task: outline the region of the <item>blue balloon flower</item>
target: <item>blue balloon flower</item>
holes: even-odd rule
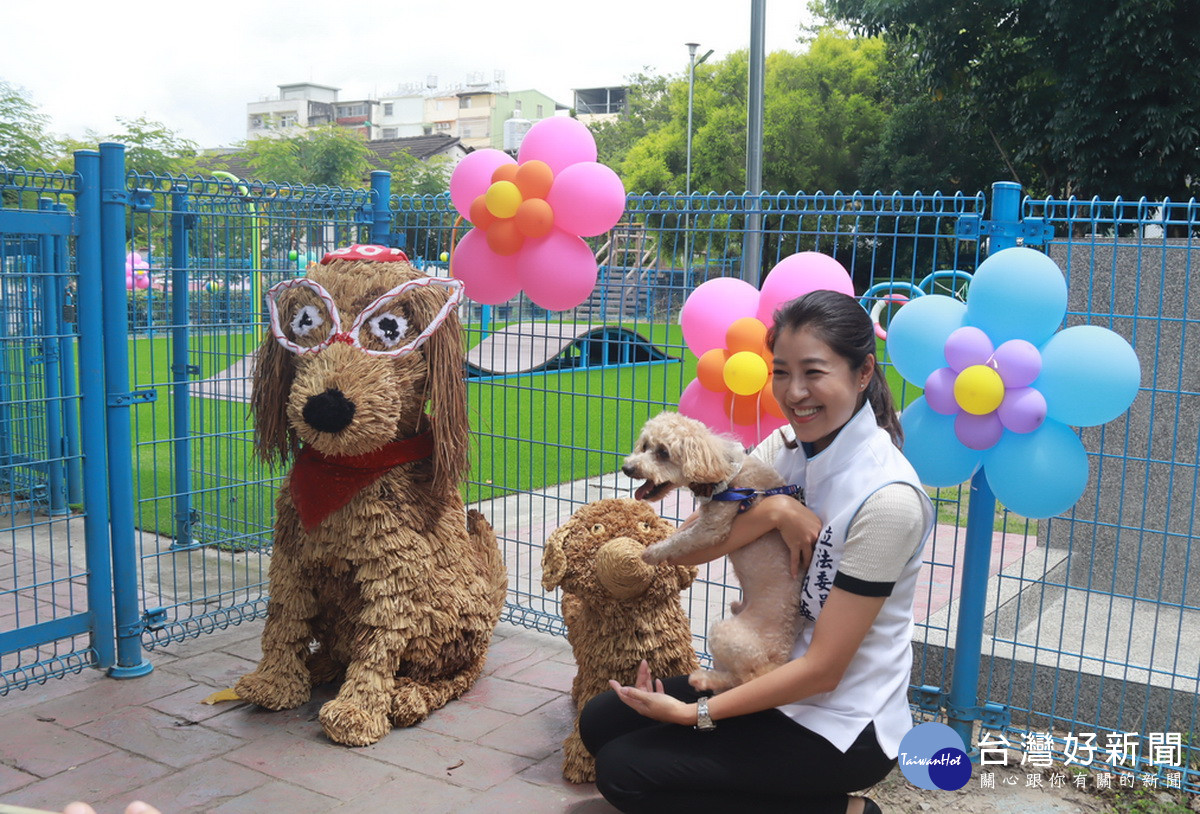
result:
[[[1112,420],[1128,410],[1140,385],[1140,363],[1128,341],[1111,331],[1097,326],[1079,326],[1058,331],[1066,314],[1067,290],[1062,272],[1050,258],[1029,248],[1012,248],[997,252],[981,263],[969,286],[966,304],[938,294],[916,298],[899,309],[888,328],[887,353],[901,376],[925,389],[925,395],[911,404],[900,417],[906,435],[905,453],[927,486],[953,486],[969,478],[981,466],[996,497],[1014,512],[1031,518],[1048,517],[1067,511],[1082,495],[1088,479],[1087,454],[1072,426],[1093,426]]]

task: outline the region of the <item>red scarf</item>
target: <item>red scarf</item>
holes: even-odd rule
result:
[[[368,486],[388,471],[396,466],[430,457],[434,450],[433,434],[429,430],[412,437],[392,442],[375,451],[357,456],[327,456],[308,446],[301,448],[290,476],[290,494],[305,530],[309,532],[331,514],[349,503],[360,490]]]

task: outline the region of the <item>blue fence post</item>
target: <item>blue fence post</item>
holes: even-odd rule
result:
[[[131,678],[149,673],[152,667],[144,657],[141,642],[142,625],[138,604],[138,568],[135,538],[132,445],[131,423],[129,409],[136,397],[129,389],[129,336],[127,296],[124,280],[127,191],[125,173],[125,145],[108,142],[100,144],[100,215],[103,330],[110,525],[113,571],[113,586],[117,640],[117,662],[108,673],[115,678]]]
[[[378,170],[372,171],[370,180],[371,194],[371,215],[369,228],[370,232],[369,243],[393,247],[394,236],[392,230],[391,189],[391,172]]]
[[[41,347],[46,444],[46,472],[48,488],[48,502],[47,511],[50,516],[61,516],[69,513],[66,500],[65,455],[62,420],[62,403],[60,359],[61,307],[58,295],[59,275],[62,259],[56,252],[57,242],[52,234],[39,237],[39,251],[43,263],[40,289]],[[49,198],[40,198],[38,204],[39,211],[54,211],[54,201]]]
[[[107,458],[105,438],[105,392],[103,344],[93,339],[102,335],[105,320],[102,309],[95,306],[102,301],[101,264],[99,152],[88,150],[74,153],[75,169],[79,176],[76,205],[79,233],[76,244],[77,299],[82,305],[78,312],[79,334],[90,338],[79,343],[79,365],[82,468],[85,548],[88,573],[87,588],[88,606],[92,621],[92,645],[97,655],[97,667],[110,669],[115,663],[115,632],[107,486]]]
[[[980,718],[978,691],[981,662],[982,639],[995,517],[996,499],[982,469],[973,476],[971,481],[959,606],[951,682],[947,700],[947,722],[962,738],[969,751],[974,754],[974,721]],[[1020,219],[1021,186],[1013,182],[996,182],[993,186],[991,223],[1016,226]],[[1018,229],[991,229],[989,254],[1017,245]]]
[[[66,263],[69,256],[66,236],[56,236],[60,275],[56,288],[62,315],[62,334],[59,341],[59,351],[63,405],[63,430],[66,460],[67,498],[69,506],[80,506],[83,501],[80,448],[79,404],[78,371],[76,361],[77,310],[73,301],[67,309],[69,270]],[[53,210],[65,213],[68,209],[65,203],[56,203]]]
[[[185,186],[179,186],[172,191],[171,238],[170,246],[172,309],[172,368],[174,391],[173,408],[175,520],[175,538],[171,548],[182,548],[192,545],[192,512],[191,452],[192,448],[190,408],[190,377],[200,371],[188,364],[190,345],[188,250],[189,202]]]

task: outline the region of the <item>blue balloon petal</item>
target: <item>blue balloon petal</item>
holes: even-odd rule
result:
[[[922,483],[936,487],[951,487],[970,479],[981,463],[981,453],[968,448],[958,441],[954,431],[955,416],[940,414],[931,409],[923,396],[914,401],[901,413],[901,423],[905,436],[903,452],[916,471]]]
[[[897,310],[888,326],[887,351],[889,359],[903,378],[919,387],[923,387],[926,379],[934,370],[947,365],[943,347],[950,334],[962,326],[966,313],[966,304],[956,299],[942,295],[925,295],[911,300]]]
[[[966,324],[985,330],[996,348],[1010,339],[1023,339],[1039,346],[1052,336],[1061,324],[1066,312],[1067,292],[1065,277],[1057,265],[1046,255],[1029,248],[1016,247],[997,251],[980,264],[968,288]]]
[[[1034,432],[1026,434],[1006,433],[997,445],[983,454],[985,476],[997,499],[1011,511],[1029,518],[1051,517],[1068,511],[1083,494],[1088,478],[1088,460],[1083,444],[1070,427],[1057,421],[1047,421]]]
[[[1125,412],[1136,397],[1140,382],[1140,363],[1132,347],[1122,336],[1100,326],[1076,326],[1062,331],[1051,338],[1041,350],[1043,370],[1032,385],[1046,397],[1048,418],[1074,426],[1094,426],[1113,420]]]

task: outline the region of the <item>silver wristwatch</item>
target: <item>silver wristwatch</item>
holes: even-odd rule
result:
[[[697,721],[694,728],[699,731],[705,732],[712,731],[716,728],[708,710],[708,697],[700,697],[697,702]]]

